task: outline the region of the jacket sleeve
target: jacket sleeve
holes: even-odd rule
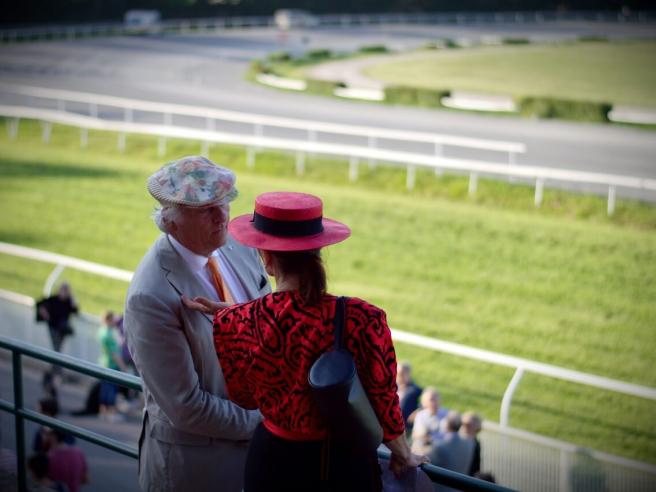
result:
[[[126,305],[125,321],[128,346],[145,384],[154,400],[176,429],[195,434],[230,440],[245,440],[250,438],[261,417],[259,412],[246,410],[228,400],[207,392],[201,388],[189,345],[183,327],[181,305],[171,306],[153,295],[142,293],[136,293],[129,296]]]
[[[363,301],[352,299],[347,305],[346,346],[354,355],[359,377],[368,395],[373,408],[383,429],[385,442],[392,440],[404,433],[404,423],[397,394],[396,373],[396,358],[391,336],[391,332],[387,324],[385,312]]]

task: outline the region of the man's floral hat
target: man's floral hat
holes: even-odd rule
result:
[[[202,207],[227,204],[236,198],[238,193],[235,187],[236,176],[232,171],[218,166],[203,156],[187,156],[165,165],[148,178],[147,184],[148,190],[154,198],[164,205],[169,204],[174,204],[192,207]]]

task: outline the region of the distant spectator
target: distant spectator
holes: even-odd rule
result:
[[[431,463],[437,466],[463,474],[467,474],[470,469],[474,450],[474,445],[472,440],[460,436],[458,432],[461,426],[461,416],[459,412],[453,411],[449,411],[446,417],[446,433],[442,439],[433,445],[430,454]],[[451,490],[444,487],[442,490]]]
[[[462,422],[461,435],[464,437],[472,440],[474,444],[474,448],[472,461],[470,469],[468,473],[469,475],[474,476],[481,470],[481,447],[480,442],[477,437],[482,428],[482,422],[480,417],[477,413],[469,411],[462,415]]]
[[[412,430],[412,426],[414,421],[415,412],[418,408],[419,400],[422,390],[419,386],[414,383],[411,372],[412,370],[411,365],[407,362],[401,361],[398,365],[396,382],[398,388],[397,393],[399,397],[401,410],[404,419],[406,430],[408,433]]]
[[[70,315],[79,313],[79,309],[72,295],[69,283],[63,282],[60,286],[56,295],[47,298],[39,302],[38,309],[38,314],[40,318],[48,323],[49,331],[53,350],[60,352],[64,341],[65,337],[73,335],[74,331],[70,324]]]
[[[428,387],[421,393],[421,409],[416,414],[414,421],[412,433],[412,448],[414,453],[428,453],[432,445],[444,437],[440,427],[440,421],[449,413],[447,409],[440,408],[441,401],[439,392],[434,387]]]
[[[107,311],[103,316],[103,324],[99,327],[98,336],[101,352],[99,360],[99,364],[110,369],[125,371],[126,366],[122,359],[119,346],[116,326],[113,312]],[[118,391],[118,386],[108,381],[102,380],[100,384],[99,401],[99,411],[100,417],[110,421],[116,421],[120,418],[116,410],[116,399]]]
[[[51,480],[60,481],[66,484],[70,492],[79,492],[80,486],[89,482],[89,478],[87,464],[84,453],[76,446],[67,445],[64,441],[64,436],[62,432],[57,430],[49,429],[45,433],[46,446],[49,450],[47,454],[49,461],[48,472],[48,476]]]
[[[62,481],[54,481],[48,477],[49,463],[49,459],[45,453],[38,453],[28,458],[27,467],[31,474],[34,486],[30,488],[31,492],[69,492],[68,488]]]
[[[59,406],[57,400],[49,397],[39,400],[38,405],[38,411],[43,415],[54,418],[59,414]],[[36,453],[43,453],[49,451],[45,446],[43,434],[47,428],[40,426],[34,436],[32,449]],[[75,437],[68,433],[64,433],[64,440],[67,444],[71,445],[75,444]]]

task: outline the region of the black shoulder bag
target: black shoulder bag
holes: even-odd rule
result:
[[[342,346],[342,338],[345,322],[345,297],[338,297],[334,321],[335,342],[333,350],[322,354],[311,367],[308,380],[320,412],[328,426],[331,438],[348,443],[353,450],[363,452],[372,452],[382,443],[383,431],[359,378],[352,354]]]

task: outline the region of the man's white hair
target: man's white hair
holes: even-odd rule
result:
[[[153,212],[152,217],[158,228],[163,232],[168,234],[169,232],[167,224],[181,220],[181,215],[182,213],[181,206],[171,204],[159,205]]]

